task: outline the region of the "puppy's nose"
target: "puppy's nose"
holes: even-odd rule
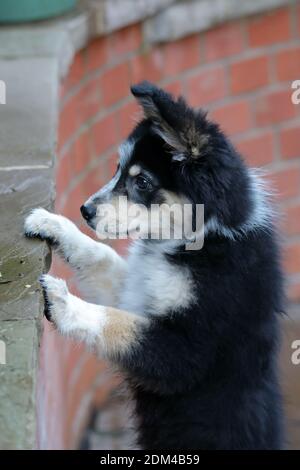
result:
[[[92,204],[85,204],[81,206],[80,210],[83,217],[87,221],[92,219],[96,214],[96,207]]]

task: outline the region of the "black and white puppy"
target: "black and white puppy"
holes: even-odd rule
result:
[[[169,94],[147,82],[132,87],[132,92],[143,107],[145,116],[120,149],[120,161],[115,175],[109,183],[86,202],[81,211],[90,226],[96,228],[98,222],[97,207],[104,203],[116,204],[118,196],[126,196],[129,202],[142,204],[147,208],[176,201],[181,203],[204,204],[204,246],[197,250],[186,250],[186,239],[168,240],[139,239],[133,243],[127,260],[122,259],[113,249],[84,235],[66,218],[38,208],[27,217],[25,224],[26,235],[49,240],[75,271],[91,304],[71,294],[64,281],[45,274],[41,281],[44,291],[48,317],[62,334],[86,343],[123,370],[133,395],[138,426],[138,444],[145,449],[279,449],[283,446],[281,400],[277,377],[278,322],[283,302],[282,280],[277,244],[268,197],[257,173],[247,168],[240,156],[216,124],[208,120],[203,112],[190,109],[182,99],[176,100]]]

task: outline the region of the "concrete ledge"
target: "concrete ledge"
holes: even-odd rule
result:
[[[95,35],[106,34],[136,22],[141,21],[176,2],[178,0],[114,0],[113,2],[110,0],[90,0],[88,6],[92,14]]]
[[[0,340],[6,351],[6,364],[0,364],[0,449],[34,449],[36,444],[36,397],[36,382],[43,308],[43,301],[37,280],[42,272],[48,269],[50,262],[50,255],[46,245],[25,239],[23,232],[24,217],[33,207],[42,206],[51,209],[54,199],[54,158],[57,135],[59,67],[60,55],[49,51],[60,50],[56,42],[52,47],[50,43],[53,36],[46,36],[36,43],[32,35],[10,31],[0,32],[0,78],[6,82],[6,104],[0,104],[0,206],[1,228],[0,251]],[[49,54],[43,53],[48,48]],[[20,52],[20,44],[24,46]]]
[[[0,322],[0,334],[1,340],[5,342],[7,350],[7,365],[0,365],[0,379],[1,383],[0,392],[0,449],[5,450],[34,449],[36,432],[35,425],[35,388],[36,380],[38,341],[38,330],[36,322],[32,322],[25,320],[17,321],[12,321]]]
[[[149,44],[174,40],[199,32],[206,30],[222,22],[248,15],[252,15],[292,3],[294,0],[253,0],[249,1],[233,0],[134,0],[134,9],[132,5],[133,0],[82,0],[78,7],[72,12],[60,18],[43,22],[43,27],[39,22],[17,27],[2,27],[0,31],[0,59],[25,58],[51,58],[55,60],[60,78],[65,76],[76,52],[84,47],[92,37],[105,35],[139,21],[143,21],[144,42]]]
[[[234,0],[191,0],[189,1],[181,1],[171,6],[162,12],[147,20],[144,25],[144,33],[145,41],[149,43],[155,43],[175,40],[191,34],[203,31],[223,22],[241,17],[258,13],[291,3],[291,0],[252,0],[248,1]]]
[[[34,58],[53,59],[60,77],[64,77],[67,73],[76,52],[86,46],[90,38],[96,34],[91,23],[91,10],[86,6],[80,6],[67,15],[40,23],[41,22],[27,23],[18,27],[10,26],[1,26],[0,31],[0,59],[23,59]]]
[[[40,206],[51,208],[54,197],[54,180],[53,169],[38,170],[33,166],[28,166],[26,171],[21,167],[6,171],[0,171],[0,193],[1,203],[0,207],[1,217],[0,269],[1,273],[0,282],[0,321],[25,319],[29,320],[39,318],[40,295],[37,283],[38,277],[49,262],[46,259],[48,252],[46,245],[25,239],[23,232],[24,217],[33,207]],[[0,409],[2,404],[0,401]]]
[[[56,28],[43,29],[39,28],[33,29],[26,28],[16,29],[4,29],[0,30],[0,60],[23,59],[27,61],[27,65],[25,70],[26,74],[26,80],[30,80],[30,77],[34,80],[35,75],[34,64],[34,60],[44,60],[46,66],[49,70],[50,76],[48,81],[52,80],[53,73],[59,73],[60,76],[64,76],[67,72],[76,50],[69,33]],[[1,76],[4,80],[3,72],[1,68]],[[10,87],[8,85],[7,90],[9,94]],[[47,73],[44,78],[47,80]],[[28,59],[32,59],[31,63]],[[37,98],[33,101],[37,102]],[[39,96],[40,100],[43,97]]]
[[[0,44],[10,42],[11,51],[10,60],[1,59],[2,49],[0,45],[0,68],[1,78],[6,84],[6,105],[1,105],[0,148],[0,170],[16,166],[25,166],[42,165],[46,168],[52,165],[56,139],[57,115],[58,71],[57,58],[47,58],[46,54],[39,58],[38,52],[35,57],[29,56],[25,58],[13,58],[12,52],[15,45],[24,43],[24,57],[27,46],[26,41],[30,42],[32,38],[26,35],[20,36],[9,33],[4,39],[5,33],[0,33]]]

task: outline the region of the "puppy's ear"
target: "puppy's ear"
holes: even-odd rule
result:
[[[170,94],[148,82],[145,81],[137,85],[131,87],[132,94],[135,96],[143,108],[145,117],[151,120],[155,131],[169,146],[173,154],[173,159],[181,161],[190,158],[196,159],[203,155],[204,150],[207,145],[210,137],[199,129],[199,120],[205,120],[205,115],[198,113],[198,115],[190,108],[186,104],[182,97],[176,100]]]

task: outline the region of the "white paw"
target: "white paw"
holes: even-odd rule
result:
[[[55,219],[55,215],[42,208],[36,208],[29,214],[25,220],[24,228],[26,236],[31,237],[36,237],[54,242],[56,237],[55,236],[55,232],[57,231],[58,225],[57,221]]]
[[[43,291],[45,303],[45,315],[48,320],[51,321],[59,327],[64,318],[68,314],[69,306],[69,294],[66,282],[60,279],[53,277],[49,275],[43,275],[40,279],[40,281]]]
[[[40,280],[43,290],[45,302],[45,315],[47,319],[53,323],[60,333],[64,335],[80,341],[85,341],[88,345],[93,345],[100,334],[106,321],[106,308],[98,306],[93,304],[89,304],[76,297],[69,292],[65,281],[53,277],[49,275],[43,275]]]
[[[57,243],[64,234],[69,232],[74,229],[74,224],[63,216],[58,215],[51,213],[46,210],[42,208],[36,208],[29,214],[25,220],[24,228],[26,236],[31,237],[36,237],[45,240],[49,241],[51,243]]]

